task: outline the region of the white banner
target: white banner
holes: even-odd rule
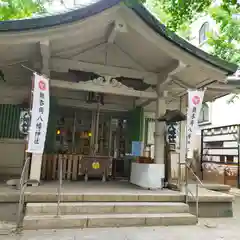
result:
[[[187,121],[187,127],[186,131],[187,145],[187,158],[192,158],[193,156],[193,152],[194,148],[193,143],[193,138],[196,133],[197,128],[198,124],[198,120],[200,113],[204,96],[204,91],[194,90],[188,90],[188,102]]]
[[[35,73],[34,76],[34,84],[33,95],[32,104],[31,121],[29,135],[28,148],[27,152],[33,153],[37,153],[42,154],[44,150],[46,136],[48,124],[49,110],[49,80],[43,76],[39,75]]]

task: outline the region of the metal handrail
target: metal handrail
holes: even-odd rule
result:
[[[196,203],[196,214],[197,220],[198,222],[199,212],[199,186],[200,184],[203,188],[204,186],[202,182],[199,178],[194,172],[190,165],[186,162],[185,161],[186,170],[185,179],[186,179],[185,183],[186,199],[186,203],[188,203],[188,194],[189,192],[194,199],[195,199]],[[193,175],[196,179],[197,180],[196,187],[196,195],[194,196],[193,192],[189,189],[188,184],[188,170],[190,170]]]
[[[25,201],[24,194],[25,194],[25,190],[28,184],[33,184],[31,185],[38,184],[39,184],[39,181],[34,179],[30,179],[22,183],[22,185],[20,191],[20,196],[18,208],[17,223],[16,227],[18,230],[21,226],[22,220],[23,209]]]
[[[39,181],[34,179],[29,179],[25,181],[25,176],[27,168],[28,169],[27,167],[29,163],[31,158],[29,157],[27,157],[24,163],[24,165],[21,174],[19,185],[20,193],[18,207],[17,219],[16,230],[18,230],[20,228],[22,220],[22,216],[24,204],[24,198],[25,190],[28,184],[39,184]]]
[[[17,228],[19,228],[21,223],[22,215],[23,203],[24,205],[23,200],[23,195],[24,191],[23,193],[22,191],[24,184],[25,175],[28,163],[30,162],[30,157],[27,157],[24,163],[24,164],[21,174],[19,185],[20,192],[18,208],[17,223]]]
[[[195,173],[191,167],[192,166],[190,166],[186,163],[185,163],[188,168],[194,176],[201,186],[204,187],[204,185],[202,181],[200,179]]]

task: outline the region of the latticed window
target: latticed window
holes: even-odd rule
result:
[[[145,118],[145,144],[150,145],[154,144],[154,140],[155,124],[155,119],[153,118]]]
[[[206,41],[207,39],[207,32],[209,32],[209,23],[207,22],[205,22],[201,27],[199,31],[199,44],[200,44]]]
[[[18,105],[4,104],[0,104],[0,138],[19,139],[23,138],[19,130],[19,121],[21,109],[22,108]]]

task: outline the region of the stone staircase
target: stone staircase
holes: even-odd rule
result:
[[[83,201],[65,201],[60,204],[61,216],[56,216],[57,208],[57,203],[50,202],[34,203],[27,203],[26,208],[26,213],[23,222],[23,229],[52,229],[75,228],[111,227],[144,226],[159,226],[182,225],[193,225],[197,223],[197,220],[195,216],[189,213],[189,208],[187,204],[183,203],[182,196],[175,195],[173,196],[161,195],[153,196],[152,194],[139,196],[135,194],[128,195],[128,197],[119,201],[119,194],[109,196],[112,201],[108,201],[106,194],[104,197],[96,194],[83,198]],[[172,201],[168,201],[169,198]]]

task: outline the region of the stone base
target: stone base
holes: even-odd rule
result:
[[[3,222],[16,222],[16,219],[18,207],[18,203],[0,203],[0,221]]]
[[[203,184],[203,185],[206,189],[219,192],[228,193],[229,193],[230,189],[231,191],[231,186],[222,184]]]
[[[137,163],[132,163],[130,181],[131,183],[141,187],[142,188],[151,190],[158,189],[162,189],[164,186],[165,169],[165,165],[163,164],[157,164]]]
[[[199,217],[202,218],[216,218],[233,217],[233,211],[232,202],[199,202]],[[196,203],[194,202],[189,202],[190,212],[190,213],[195,214],[196,212]]]

